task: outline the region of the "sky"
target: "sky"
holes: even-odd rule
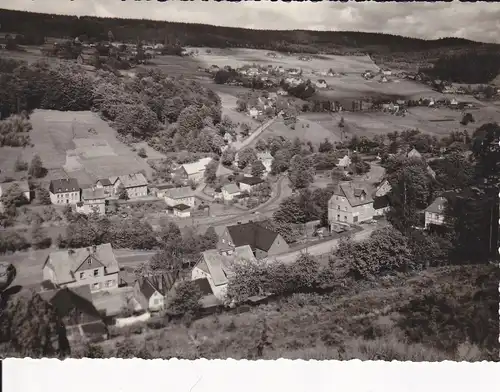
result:
[[[5,9],[22,10],[36,12],[107,17],[150,19],[178,22],[200,23],[224,26],[260,29],[289,30],[287,29],[381,32],[427,39],[435,39],[445,37],[456,37],[485,42],[500,43],[500,3],[463,3],[455,1],[444,3],[391,3],[357,2],[340,3],[323,1],[318,3],[304,2],[295,2],[291,3],[263,1],[244,1],[237,3],[194,0],[161,2],[157,0],[8,0],[0,0],[0,7]]]

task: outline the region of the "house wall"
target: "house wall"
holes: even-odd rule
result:
[[[53,193],[49,191],[51,202],[53,204],[60,205],[71,204],[75,204],[79,202],[80,200],[80,191],[73,192],[61,193],[53,194]]]
[[[374,216],[384,216],[390,209],[390,207],[388,206],[386,207],[381,208],[377,209],[374,209]]]
[[[182,211],[174,209],[174,216],[176,216],[182,218],[187,218],[191,216],[191,212],[190,210]]]
[[[62,287],[75,287],[85,285],[90,285],[91,291],[110,290],[118,287],[119,277],[118,272],[111,274],[104,275],[104,267],[102,267],[98,269],[99,271],[98,276],[94,276],[93,273],[94,269],[90,270],[81,271],[75,272],[75,277],[76,281],[71,283],[61,284]],[[83,272],[83,277],[80,276]]]
[[[114,195],[114,189],[112,185],[103,186],[99,180],[96,184],[96,188],[100,188],[104,189],[105,194],[106,196],[110,196]]]
[[[437,225],[443,225],[445,222],[445,218],[444,214],[440,214],[426,211],[425,214],[425,227],[427,227],[432,224]]]
[[[213,292],[214,296],[220,300],[224,300],[227,294],[227,284],[220,285],[216,286],[210,274],[207,273],[196,267],[194,267],[191,276],[191,280],[194,280],[206,278],[208,281]]]
[[[129,199],[137,198],[147,196],[147,186],[139,186],[137,187],[131,187],[126,189]]]
[[[189,175],[188,177],[187,175],[188,180],[190,180],[196,183],[200,182],[204,177],[204,170],[197,172]]]
[[[234,244],[231,237],[228,232],[227,228],[225,228],[219,239],[219,247],[228,246],[234,246]]]
[[[270,256],[285,252],[289,250],[289,246],[286,242],[281,235],[278,235],[275,240],[271,247],[267,252]]]
[[[255,185],[253,186],[248,184],[242,183],[240,183],[239,186],[240,190],[243,191],[251,192],[251,191]]]
[[[54,283],[56,283],[55,274],[53,270],[50,266],[46,265],[45,265],[42,270],[42,273],[43,281],[50,281]]]
[[[163,296],[159,293],[155,292],[151,297],[149,300],[148,309],[152,311],[159,311],[163,309],[164,308],[165,300]]]
[[[373,219],[374,213],[373,202],[372,202],[354,207],[352,207],[346,198],[338,195],[333,195],[329,201],[328,214],[329,222],[336,222],[357,223]]]
[[[238,193],[231,194],[227,192],[227,191],[223,189],[222,192],[223,199],[226,201],[230,201],[234,199],[235,197],[240,195],[241,193],[238,192]]]
[[[266,258],[269,255],[268,252],[261,250],[256,248],[254,251],[255,258],[259,260]]]
[[[195,197],[193,196],[178,198],[175,199],[167,196],[164,196],[164,201],[165,199],[166,204],[172,207],[179,204],[185,204],[191,207],[194,207],[195,203]]]

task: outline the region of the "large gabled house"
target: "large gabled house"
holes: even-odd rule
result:
[[[207,158],[203,158],[195,162],[191,163],[187,163],[180,166],[175,172],[176,177],[186,182],[189,181],[193,181],[195,184],[203,180],[205,171],[207,166],[212,160],[212,158],[208,157]]]
[[[280,234],[265,227],[260,224],[251,221],[246,223],[239,223],[236,225],[226,227],[219,240],[219,248],[229,249],[233,249],[240,246],[249,245],[257,259],[261,259],[270,256],[285,252],[289,250],[289,246]]]
[[[166,204],[171,207],[182,204],[186,205],[190,207],[195,207],[195,193],[190,187],[186,186],[187,187],[182,187],[166,189],[163,193]]]
[[[373,199],[366,187],[350,182],[343,182],[336,187],[333,194],[328,203],[328,219],[331,227],[336,222],[340,222],[354,224],[373,219],[374,214]]]
[[[226,251],[213,249],[203,252],[199,260],[192,271],[191,280],[207,279],[210,285],[211,290],[217,299],[222,301],[226,298],[228,280],[233,276],[233,267],[235,263],[247,261],[248,262],[257,261],[249,244],[243,246],[235,247],[234,250],[229,250],[230,254]]]
[[[122,186],[125,188],[127,195],[129,199],[144,197],[148,195],[148,182],[144,174],[140,173],[131,174],[123,175],[116,177],[110,177],[110,181],[113,185],[114,196],[117,195],[117,191],[120,186]]]
[[[69,341],[82,339],[93,341],[99,341],[108,338],[108,330],[102,315],[93,304],[91,291],[88,285],[78,287],[48,290],[38,293],[44,300],[52,305],[58,315],[63,321],[65,325],[67,337]]]
[[[95,213],[100,215],[104,215],[106,211],[105,206],[106,200],[106,196],[105,192],[103,188],[91,187],[93,188],[88,188],[82,189],[81,194],[81,201],[77,203],[76,208],[76,212],[80,213],[88,215],[88,214]]]
[[[49,189],[50,199],[52,203],[58,205],[75,204],[80,201],[80,188],[78,182],[75,178],[68,178],[64,179],[53,180],[50,182]]]
[[[55,286],[61,288],[89,285],[92,292],[112,289],[118,287],[119,277],[119,266],[114,254],[113,250],[110,244],[104,244],[83,248],[62,250],[51,252],[47,257],[42,268],[43,280],[51,282]]]
[[[239,185],[239,190],[244,191],[250,192],[258,186],[264,182],[264,180],[258,177],[250,176],[246,176],[239,178],[237,181]]]

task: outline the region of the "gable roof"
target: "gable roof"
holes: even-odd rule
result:
[[[209,273],[213,280],[215,286],[223,285],[228,283],[228,279],[233,275],[233,265],[238,262],[243,260],[252,261],[256,260],[253,254],[252,248],[248,245],[240,246],[235,248],[233,254],[229,255],[221,254],[219,250],[214,249],[203,252],[201,260],[197,267]]]
[[[50,182],[49,191],[54,194],[68,192],[72,192],[79,191],[80,188],[78,182],[75,178],[66,178],[68,179],[63,179],[53,180]]]
[[[349,204],[353,207],[366,204],[374,202],[370,194],[364,186],[360,185],[356,185],[351,182],[343,182],[336,187],[334,191],[334,196],[341,196],[347,198]],[[361,196],[364,192],[365,198],[361,200]]]
[[[407,157],[412,157],[421,158],[422,156],[414,147],[409,153],[408,151]]]
[[[246,245],[250,245],[252,250],[257,249],[264,251],[268,251],[271,247],[279,234],[254,222],[249,222],[226,227],[235,247]]]
[[[92,247],[56,251],[50,253],[44,265],[44,269],[47,265],[52,268],[54,272],[56,283],[59,284],[71,282],[75,281],[74,272],[90,257],[97,261],[105,267],[105,274],[119,273],[119,266],[112,249],[111,245],[108,243]]]
[[[99,182],[104,186],[111,186],[112,184],[112,183],[109,178],[106,178],[102,179],[98,179],[96,182],[96,183]]]
[[[187,163],[182,165],[187,175],[189,175],[197,173],[205,170],[207,165],[212,161],[212,158],[208,157],[207,158],[203,158],[195,162],[191,163]]]
[[[252,176],[250,177],[244,177],[239,179],[238,181],[241,183],[246,184],[251,186],[260,184],[264,182],[262,179],[257,177]]]
[[[230,194],[234,194],[239,193],[241,192],[237,185],[233,183],[231,183],[224,185],[222,188],[224,191]]]
[[[106,197],[105,192],[103,188],[84,188],[86,189],[82,189],[82,200],[101,199],[105,199]]]
[[[141,293],[149,300],[154,293],[157,292],[164,296],[170,291],[174,285],[177,279],[178,273],[173,273],[167,272],[158,275],[143,277],[137,281],[139,285]]]
[[[119,176],[119,178],[124,187],[127,188],[146,186],[148,185],[148,181],[142,173],[134,173],[136,174],[131,174]]]
[[[182,203],[174,206],[172,207],[175,209],[181,211],[185,211],[190,209],[191,207],[185,204]]]
[[[165,190],[164,195],[167,197],[174,199],[193,197],[196,193],[188,186],[184,187],[172,188]]]
[[[273,160],[273,156],[271,155],[269,151],[265,151],[263,152],[257,153],[257,158],[262,161],[263,160]]]
[[[425,210],[425,212],[435,213],[440,214],[444,214],[445,212],[445,206],[447,202],[446,198],[442,197],[437,197]]]

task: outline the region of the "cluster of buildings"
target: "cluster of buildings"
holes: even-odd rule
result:
[[[289,247],[285,240],[277,233],[257,223],[251,222],[225,227],[216,248],[203,252],[195,264],[186,271],[165,271],[136,278],[132,281],[125,277],[124,268],[120,266],[110,243],[75,249],[68,249],[51,252],[45,260],[42,269],[43,280],[40,295],[57,309],[65,319],[70,339],[77,336],[89,339],[101,339],[107,337],[108,325],[120,322],[125,307],[136,313],[149,314],[167,309],[170,300],[174,297],[176,285],[181,281],[194,281],[204,295],[200,301],[203,308],[226,305],[227,285],[237,263],[252,262],[288,251]],[[107,302],[102,302],[101,298],[107,298]],[[116,306],[117,301],[123,306]],[[126,290],[127,296],[123,297]]]

